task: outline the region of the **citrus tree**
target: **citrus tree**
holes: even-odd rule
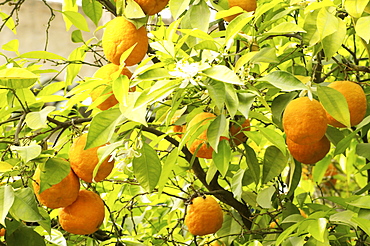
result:
[[[52,11],[63,16],[66,26],[73,29],[71,41],[80,44],[67,58],[42,49],[20,54],[15,40],[2,45],[2,49],[14,52],[14,56],[4,56],[6,63],[0,65],[0,149],[1,153],[0,220],[3,245],[275,245],[370,245],[370,173],[369,116],[370,76],[370,0],[326,0],[322,1],[280,0],[229,0],[116,0],[83,0],[80,13],[74,0],[64,0],[63,11]],[[2,19],[0,30],[17,28],[17,10],[24,1],[19,1],[11,12],[0,12]],[[65,81],[51,80],[41,83],[40,76],[44,73],[58,73],[65,71]],[[79,76],[82,66],[100,66],[96,73],[86,77]],[[98,25],[104,11],[112,14],[112,21]],[[94,53],[94,64],[84,63],[88,52]],[[171,13],[171,22],[163,21],[163,9]],[[96,30],[88,30],[87,22],[96,23]],[[45,64],[55,64],[55,70],[43,69]],[[95,36],[96,32],[103,32],[102,40]],[[82,32],[91,36],[86,41]]]

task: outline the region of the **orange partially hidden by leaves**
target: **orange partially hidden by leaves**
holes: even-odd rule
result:
[[[102,44],[104,53],[107,59],[114,64],[119,65],[121,56],[125,51],[136,45],[135,47],[125,61],[125,64],[128,66],[137,65],[144,57],[148,49],[148,41],[147,32],[144,25],[138,29],[137,29],[135,25],[126,19],[122,16],[118,16],[112,20],[108,23],[102,37]]]
[[[248,137],[242,132],[245,131],[250,131],[250,121],[249,119],[245,119],[245,120],[241,125],[236,123],[233,123],[229,129],[231,137],[231,142],[236,146],[237,146],[247,141]]]
[[[66,231],[74,234],[83,235],[91,234],[98,230],[103,221],[105,216],[105,212],[104,203],[98,194],[91,191],[85,190],[80,190],[78,197],[76,201],[70,205],[59,210],[59,222],[62,228]]]
[[[107,80],[107,83],[110,84],[110,81],[113,80],[113,75],[114,73],[119,71],[120,70],[120,66],[112,63],[110,63],[101,67],[97,70],[93,76],[93,77],[102,79]],[[97,107],[102,110],[106,110],[112,107],[117,104],[118,104],[118,101],[115,96],[114,96],[112,91],[109,92],[104,94],[111,94],[111,96],[110,96],[100,104]],[[108,85],[102,84],[91,91],[90,95],[93,102],[103,93],[107,86]],[[128,68],[124,67],[121,72],[120,74],[125,75],[129,78],[131,78],[132,74],[130,70]],[[131,88],[130,87],[130,91],[135,91],[135,87]]]
[[[53,209],[67,206],[73,203],[77,198],[79,192],[80,186],[79,180],[75,173],[71,169],[69,173],[63,180],[40,193],[40,177],[41,171],[39,167],[37,167],[33,176],[33,180],[32,185],[33,183],[34,192],[39,202],[43,205],[49,208]]]
[[[309,144],[320,141],[325,134],[327,127],[327,121],[326,112],[320,103],[316,99],[311,100],[307,97],[300,97],[289,102],[283,114],[283,127],[287,137],[294,142],[298,144]]]
[[[84,150],[86,143],[87,137],[87,133],[86,133],[76,138],[70,148],[69,153],[69,160],[72,168],[78,177],[87,182],[92,182],[93,178],[93,172],[95,168],[99,161],[97,153],[99,147],[101,147],[104,145]],[[109,161],[110,157],[107,157],[101,164],[96,175],[94,179],[97,183],[108,176],[111,172],[114,166],[114,161]]]
[[[145,14],[149,15],[153,15],[159,12],[165,8],[169,1],[170,0],[133,0],[138,3],[143,10]]]
[[[360,123],[363,119],[366,113],[367,107],[366,95],[360,85],[350,81],[337,81],[329,84],[328,86],[340,92],[345,97],[348,104],[350,115],[350,121],[352,127]],[[333,126],[342,128],[346,126],[336,120],[330,115],[327,112],[328,124]]]
[[[6,232],[6,229],[5,228],[1,228],[0,231],[0,237],[4,236]]]
[[[194,141],[190,143],[186,143],[189,150],[192,154],[196,154],[196,157],[208,159],[212,159],[213,148],[208,144],[207,134],[207,130],[204,130],[204,131],[200,133]],[[196,134],[197,129],[206,124],[211,120],[217,117],[213,113],[203,112],[201,113],[200,113],[190,120],[186,128],[187,129],[193,132],[193,134]],[[228,140],[228,138],[221,135],[220,140],[220,141],[226,139],[224,140]]]
[[[177,125],[175,124],[176,122],[180,117],[181,116],[176,116],[172,118],[170,123],[173,125],[171,126],[172,132],[177,133],[178,134],[174,134],[176,135],[180,138],[182,138],[183,134],[184,133],[186,129],[186,125]]]
[[[326,136],[324,136],[320,141],[305,145],[298,144],[287,138],[287,146],[292,156],[298,161],[305,164],[314,164],[324,158],[329,151],[330,149],[330,142]]]
[[[228,0],[229,6],[229,8],[236,7],[236,6],[239,7],[248,12],[255,11],[257,7],[257,1],[255,0]],[[231,22],[234,18],[238,16],[240,14],[237,14],[225,17],[224,16],[224,20],[228,22]]]
[[[221,208],[217,201],[211,196],[206,196],[204,197],[197,197],[193,199],[187,209],[187,213],[185,217],[185,224],[188,228],[189,232],[194,235],[202,236],[204,235],[216,233],[222,226],[223,220],[223,213]]]

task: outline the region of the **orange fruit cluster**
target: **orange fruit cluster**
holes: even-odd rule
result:
[[[188,206],[187,211],[185,218],[185,224],[191,234],[201,236],[215,233],[222,227],[223,221],[223,214],[222,210],[220,206],[213,196],[207,196],[201,197],[197,197],[192,200],[190,205]]]
[[[91,91],[90,95],[93,102],[106,90],[107,86],[111,85],[111,83],[113,80],[113,74],[121,70],[120,75],[121,74],[126,76],[130,79],[132,75],[131,71],[128,68],[124,67],[121,69],[120,66],[113,63],[109,63],[101,67],[94,73],[93,77],[103,79],[104,81],[103,83]],[[100,110],[106,110],[118,104],[118,101],[114,95],[112,90],[111,90],[103,95],[107,95],[110,94],[110,96],[97,106]],[[135,91],[135,87],[131,87],[129,91]]]
[[[228,0],[229,8],[235,7],[239,7],[248,12],[255,11],[257,7],[257,1],[255,0]],[[230,22],[240,14],[236,14],[234,15],[228,16],[223,18],[225,21]]]
[[[35,194],[39,202],[46,207],[54,209],[59,208],[59,223],[65,231],[75,234],[84,235],[94,233],[99,227],[104,219],[105,215],[104,203],[98,194],[91,191],[80,189],[80,179],[90,183],[93,181],[98,182],[107,177],[111,172],[114,166],[114,161],[110,161],[108,157],[102,162],[94,179],[93,172],[99,161],[97,152],[99,147],[90,148],[85,150],[87,137],[87,133],[85,133],[75,139],[70,148],[69,153],[70,172],[63,180],[40,193],[40,175],[41,169],[37,167],[33,176],[33,185]]]

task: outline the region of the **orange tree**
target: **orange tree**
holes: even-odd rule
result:
[[[75,7],[75,0],[64,1],[63,11],[50,9],[52,14],[62,14],[68,28],[73,26],[72,41],[81,45],[66,58],[43,49],[19,54],[16,40],[1,44],[0,53],[7,61],[0,65],[0,226],[5,233],[0,239],[3,245],[261,245],[370,245],[370,169],[369,118],[370,72],[370,5],[369,0],[337,0],[315,1],[287,0],[258,0],[255,8],[247,8],[242,0],[229,3],[225,0],[172,0],[168,1],[104,0],[83,0],[80,13]],[[69,185],[59,185],[72,171],[79,177],[80,189],[95,193],[104,203],[104,210],[79,208],[81,212],[73,213],[73,231],[63,224],[65,215],[85,199],[78,196],[68,207],[48,208],[38,200],[33,187],[37,187],[39,195],[48,190],[68,189]],[[188,209],[195,198],[213,196],[222,210],[223,218],[214,215],[214,205],[201,204],[191,216],[206,219],[192,220],[191,224],[207,234],[192,235],[185,222]],[[15,5],[11,12],[0,11],[2,19],[0,30],[17,28],[17,13],[24,1],[10,1],[1,2]],[[105,76],[79,77],[81,66],[100,66],[115,63],[116,69]],[[111,12],[113,21],[90,31],[86,22],[99,23],[103,12]],[[44,73],[58,73],[65,71],[65,80],[58,82],[52,80],[41,83],[40,76]],[[309,151],[322,138],[330,140],[330,149],[325,148],[319,156],[308,156],[318,151]],[[285,107],[302,96],[307,103],[297,104],[285,115]],[[102,162],[111,164],[106,177],[95,179],[99,169],[106,170]],[[116,99],[104,111],[99,106],[108,98]],[[93,63],[85,63],[85,56],[89,51],[96,57]],[[87,103],[94,88],[100,88],[92,103]],[[75,171],[75,160],[90,166]],[[171,22],[163,21],[163,7],[171,16]],[[330,84],[336,81],[351,81],[338,88]],[[298,150],[291,153],[286,143],[287,138]],[[84,133],[87,140],[80,146],[76,140]],[[55,65],[55,70],[43,70],[43,64]],[[204,157],[198,157],[198,150],[211,152]],[[298,162],[302,155],[310,160],[308,164]],[[102,40],[95,38],[95,32],[104,32]],[[14,56],[6,56],[1,50],[14,51]],[[91,178],[83,180],[80,176],[88,171]],[[332,118],[340,124],[332,126],[327,118]],[[82,31],[90,35],[88,41],[82,38]],[[36,168],[40,172],[39,178],[33,179]],[[121,71],[130,70],[130,78]],[[77,147],[70,151],[70,147],[77,142]],[[193,119],[199,119],[193,124],[187,125]],[[207,199],[196,199],[201,203]]]

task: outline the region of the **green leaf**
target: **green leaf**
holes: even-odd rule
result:
[[[95,147],[100,146],[107,143],[111,138],[117,125],[123,118],[119,109],[117,108],[113,108],[106,110],[99,113],[93,118],[90,126],[87,138],[85,149],[87,149]]]
[[[231,189],[233,193],[235,198],[239,200],[240,200],[243,193],[243,182],[242,182],[244,177],[245,171],[245,169],[240,169],[238,170],[237,170],[232,179],[231,185]]]
[[[322,44],[325,55],[326,60],[328,60],[332,58],[341,47],[344,42],[344,40],[346,36],[347,30],[346,26],[346,22],[340,19],[338,19],[338,30],[335,32],[327,36],[322,40]]]
[[[40,193],[54,185],[59,183],[69,174],[71,170],[69,162],[67,160],[60,158],[49,158],[44,164],[40,164]]]
[[[276,87],[282,90],[283,91],[306,90],[307,88],[302,82],[293,75],[291,73],[284,71],[276,71],[272,72],[260,79],[257,80],[262,81],[266,81]]]
[[[266,150],[264,157],[263,165],[262,180],[262,184],[265,184],[270,181],[281,173],[287,165],[288,157],[283,154],[277,147],[273,146],[269,146]]]
[[[350,122],[350,115],[347,101],[343,94],[336,90],[332,88],[323,86],[318,86],[317,89],[318,96],[321,103],[326,111],[333,117],[341,123],[349,127],[350,127],[351,123]]]
[[[5,27],[6,25],[9,29],[11,31],[15,34],[17,34],[16,27],[15,23],[12,16],[10,16],[3,12],[0,12],[0,18],[1,20],[5,20],[5,19],[9,18],[5,23]]]
[[[241,233],[242,231],[241,223],[235,218],[239,218],[239,216],[236,211],[232,210],[230,210],[230,214],[229,216],[225,215],[224,218],[221,229],[217,231],[217,237],[222,238],[226,238],[227,240],[227,245],[232,245],[233,242],[236,237],[237,236],[230,236],[233,235],[237,235]]]
[[[38,209],[37,204],[33,190],[29,187],[25,188],[22,188],[15,191],[14,192],[14,202],[12,206],[9,211],[12,216],[18,220],[23,220],[29,222],[35,222],[43,220],[43,218],[39,212]]]
[[[338,20],[333,14],[328,12],[326,8],[321,8],[317,16],[316,25],[317,25],[317,29],[320,39],[321,40],[322,40],[327,36],[337,31],[338,29]]]
[[[19,41],[18,39],[14,39],[3,45],[2,44],[2,49],[4,50],[11,51],[15,52],[18,56],[19,54]],[[1,12],[0,14],[1,16]]]
[[[217,152],[218,146],[220,139],[221,136],[224,132],[226,128],[226,118],[224,114],[220,114],[222,115],[219,115],[212,121],[207,130],[207,136],[208,142],[213,149]]]
[[[231,149],[228,140],[223,140],[218,144],[217,153],[215,150],[212,154],[212,158],[215,164],[215,165],[223,177],[225,177],[229,167],[229,165],[231,158]]]
[[[330,163],[331,163],[331,156],[327,156],[323,158],[323,159],[316,163],[313,169],[313,172],[312,177],[314,182],[318,184],[320,184]]]
[[[250,93],[238,92],[237,94],[239,103],[238,110],[247,120],[249,117],[249,113],[252,105],[256,96],[254,94]]]
[[[356,217],[352,217],[351,221],[356,223],[369,237],[370,235],[370,229],[369,220],[367,219]]]
[[[129,94],[127,98],[128,105],[120,104],[120,110],[123,115],[123,116],[132,121],[140,123],[144,125],[147,125],[146,119],[147,109],[147,104],[145,103],[140,104],[142,105],[135,105],[138,100],[140,96],[144,94],[144,92],[142,93],[137,93]]]
[[[268,31],[269,32],[262,33],[265,35],[281,34],[288,33],[305,32],[307,32],[306,31],[296,24],[291,22],[282,22]]]
[[[50,52],[44,51],[32,51],[24,53],[18,57],[23,58],[41,59],[60,60],[65,60],[67,59],[61,56]]]
[[[13,221],[7,221],[6,226],[7,230],[11,233],[7,234],[6,240],[7,244],[7,245],[12,246],[19,245],[30,246],[44,246],[46,245],[43,237],[35,231],[35,230],[16,220],[11,220]]]
[[[260,178],[260,165],[259,165],[255,151],[249,146],[248,145],[244,145],[245,147],[245,152],[246,162],[249,169],[248,170],[250,173],[252,177],[255,184],[258,185]]]
[[[203,74],[215,80],[216,80],[231,84],[243,85],[242,81],[239,78],[232,70],[227,67],[223,65],[216,65],[212,67],[204,70],[203,69]]]
[[[124,15],[129,19],[138,19],[143,18],[146,16],[139,4],[136,1],[132,0],[126,0],[126,5],[124,11]]]
[[[324,235],[325,237],[325,233],[327,230],[326,225],[327,227],[327,222],[326,218],[319,218],[314,221],[311,221],[308,227],[308,232],[317,240],[321,242],[324,242],[325,240]]]
[[[282,232],[278,237],[276,240],[275,244],[277,245],[281,245],[282,242],[290,236],[290,234],[294,232],[298,227],[302,223],[295,223],[293,224]]]
[[[17,67],[13,67],[11,68],[7,68],[0,70],[0,85],[13,89],[18,89],[27,88],[31,86],[38,80],[39,76],[26,69]]]
[[[25,163],[37,157],[41,154],[42,149],[40,145],[32,145],[28,146],[11,146],[11,150],[16,151],[24,162]]]
[[[230,48],[234,42],[234,39],[247,24],[252,20],[253,16],[253,12],[249,12],[247,13],[243,13],[238,16],[227,26],[226,33],[226,38],[225,42]]]
[[[82,0],[82,7],[83,11],[93,22],[97,27],[100,19],[101,19],[103,12],[102,6],[101,5],[98,1],[94,0]]]
[[[282,118],[283,112],[285,109],[288,103],[292,100],[297,96],[297,93],[295,92],[291,92],[289,93],[281,94],[274,98],[271,105],[272,117],[273,122],[279,126],[281,130],[282,128],[283,130],[282,123]]]
[[[123,104],[126,105],[127,105],[127,101],[129,90],[130,85],[130,81],[128,77],[126,76],[121,76],[119,77],[113,81],[112,85],[113,93],[118,101]]]
[[[355,31],[356,29],[356,34],[362,38],[366,43],[369,43],[370,39],[370,34],[367,30],[367,29],[370,25],[370,16],[367,16],[359,18],[357,22],[356,21]]]
[[[267,140],[273,144],[282,152],[285,157],[286,154],[286,146],[284,137],[280,134],[274,129],[269,128],[265,128],[259,127],[258,129]]]
[[[225,86],[222,82],[214,80],[210,80],[208,84],[206,86],[209,94],[211,98],[213,103],[215,104],[217,108],[221,109],[224,106],[226,98],[225,94],[226,94],[225,90]]]
[[[356,153],[360,156],[364,157],[369,160],[370,160],[370,143],[360,143],[356,145]]]
[[[174,150],[169,153],[164,162],[162,170],[159,181],[158,182],[158,194],[161,194],[168,180],[172,171],[176,165],[178,161],[178,149],[175,148]]]
[[[171,0],[169,3],[170,13],[171,11],[172,16],[175,20],[179,18],[182,13],[188,8],[190,4],[190,0]]]
[[[267,48],[263,48],[256,53],[251,59],[251,62],[258,63],[258,62],[273,63],[279,63],[279,60],[276,55],[276,50],[277,49],[273,48],[265,47]]]
[[[71,35],[71,38],[72,42],[77,43],[83,43],[84,41],[81,30],[74,30]]]
[[[225,84],[226,94],[225,92],[226,98],[226,107],[231,117],[234,117],[236,114],[239,107],[239,101],[238,96],[235,89],[233,85],[229,84]]]
[[[370,196],[362,196],[357,199],[346,203],[350,205],[351,205],[355,207],[366,209],[370,209]]]
[[[366,5],[368,4],[368,0],[345,0],[344,3],[345,10],[353,17],[358,18],[360,18],[365,9]]]
[[[88,25],[84,16],[77,12],[71,11],[62,11],[63,16],[65,16],[74,26],[83,31],[89,32],[90,31]],[[67,32],[68,30],[70,28],[67,28]]]
[[[69,64],[67,68],[66,77],[66,83],[67,85],[71,85],[73,82],[75,78],[81,69],[82,68],[82,64]],[[68,58],[69,61],[80,62],[84,61],[86,54],[86,48],[83,44],[83,46],[77,48],[71,52]]]
[[[25,120],[25,121],[30,128],[35,130],[38,129],[42,128],[46,128],[48,127],[47,122],[47,115],[56,109],[54,106],[47,106],[38,112],[31,112],[26,115]]]
[[[210,11],[209,7],[206,2],[207,1],[200,1],[199,3],[194,5],[190,5],[189,11],[191,22],[191,24],[192,28],[201,30],[202,31],[207,32],[209,28]],[[203,18],[198,18],[201,16]]]
[[[262,190],[257,194],[257,204],[263,208],[267,209],[272,208],[272,203],[271,201],[272,197],[276,191],[274,186],[269,186],[269,187]]]
[[[147,192],[151,192],[156,186],[160,178],[162,166],[157,154],[155,150],[148,144],[144,143],[142,149],[138,150],[141,156],[133,158],[133,166],[134,174],[143,189]]]
[[[5,225],[5,219],[8,214],[9,211],[13,204],[14,200],[14,191],[11,185],[5,185],[4,186],[0,186],[0,222],[4,227]]]

